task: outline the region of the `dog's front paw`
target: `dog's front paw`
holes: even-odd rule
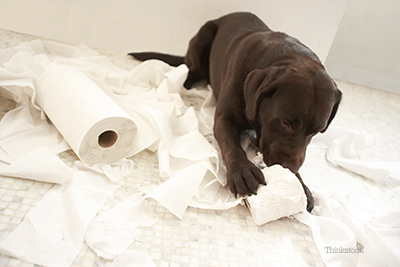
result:
[[[232,193],[237,197],[238,194],[243,196],[246,195],[250,196],[257,193],[257,190],[260,184],[266,185],[265,179],[263,174],[260,169],[250,162],[248,161],[246,162],[238,162],[227,167],[227,178],[228,186]]]

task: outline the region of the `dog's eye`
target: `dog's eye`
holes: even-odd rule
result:
[[[281,118],[281,123],[284,127],[285,128],[289,130],[292,130],[292,125],[288,120],[282,119]]]

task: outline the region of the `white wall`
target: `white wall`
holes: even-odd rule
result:
[[[233,11],[250,11],[258,15],[273,29],[286,32],[299,39],[314,50],[324,62],[346,7],[348,0],[284,0],[280,1],[268,0],[140,0],[0,0],[0,27],[6,29],[55,39],[76,44],[85,43],[90,46],[107,49],[124,53],[135,51],[153,50],[182,55],[186,52],[188,41],[207,20],[216,18]]]
[[[349,0],[349,3],[333,43],[325,64],[331,75],[338,79],[400,94],[400,0]]]
[[[36,35],[76,44],[85,43],[90,46],[126,53],[134,51],[157,51],[182,55],[186,52],[188,42],[204,22],[234,11],[251,11],[263,19],[272,29],[286,32],[299,39],[316,52],[327,67],[329,73],[335,78],[400,94],[400,0],[284,0],[280,1],[270,0],[95,0],[0,0],[0,28]]]

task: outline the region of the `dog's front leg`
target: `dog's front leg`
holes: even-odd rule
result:
[[[240,128],[234,121],[227,119],[222,116],[216,117],[214,128],[214,133],[220,147],[227,169],[227,183],[232,193],[237,197],[237,195],[249,195],[256,194],[259,184],[266,184],[264,177],[261,171],[252,163],[248,159],[245,152],[241,147],[240,142]]]

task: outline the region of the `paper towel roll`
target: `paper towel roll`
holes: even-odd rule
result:
[[[137,125],[125,111],[119,106],[100,88],[88,77],[82,72],[73,68],[55,64],[51,64],[39,78],[36,83],[36,101],[43,110],[77,155],[82,161],[88,164],[109,163],[119,160],[127,156],[128,152],[132,150],[135,145],[137,138]]]

